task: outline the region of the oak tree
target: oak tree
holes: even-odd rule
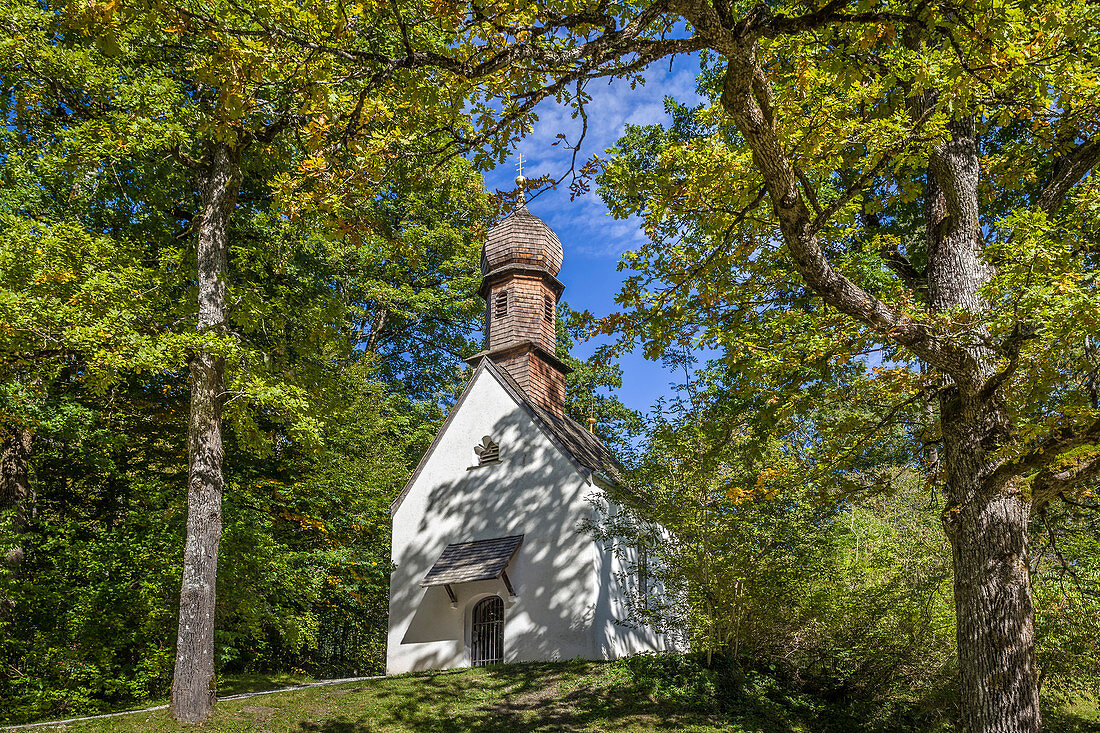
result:
[[[628,5],[578,3],[446,6],[447,25],[467,40],[427,54],[408,44],[391,56],[368,59],[385,67],[434,67],[473,87],[475,119],[481,130],[530,121],[535,103],[553,94],[584,109],[586,81],[609,76],[630,77],[659,57],[705,50],[708,104],[693,121],[706,131],[672,149],[655,170],[619,168],[607,186],[621,191],[620,213],[643,212],[657,246],[627,263],[648,266],[670,286],[671,297],[650,291],[644,278],[630,284],[623,298],[658,325],[638,332],[657,351],[681,330],[660,328],[661,320],[697,319],[712,345],[734,351],[762,346],[742,343],[734,325],[769,305],[784,314],[764,336],[794,340],[800,329],[835,361],[877,354],[899,391],[931,396],[936,461],[944,488],[943,525],[953,547],[963,726],[970,731],[1032,731],[1040,729],[1026,522],[1034,507],[1084,489],[1100,472],[1100,424],[1092,335],[1097,327],[1095,187],[1088,175],[1097,161],[1096,19],[1083,7],[1043,1],[1006,6],[991,2],[746,2],[659,0]],[[395,7],[396,20],[414,26],[437,10],[412,5]],[[675,247],[681,231],[697,235]]]
[[[293,350],[272,343],[272,329],[289,314],[263,299],[264,289],[241,282],[257,249],[277,250],[281,236],[303,247],[313,234],[337,245],[324,263],[353,276],[342,285],[313,272],[319,296],[296,312],[295,334],[319,350],[330,337],[341,354],[357,348],[379,349],[380,337],[429,311],[442,320],[475,302],[471,288],[455,287],[441,296],[422,284],[413,292],[407,272],[428,271],[421,279],[473,262],[474,245],[467,230],[483,209],[480,182],[461,161],[432,171],[414,165],[422,148],[435,146],[430,130],[462,124],[461,94],[420,73],[365,75],[334,58],[267,33],[265,22],[276,21],[332,39],[352,38],[352,46],[395,48],[401,34],[371,22],[369,8],[357,23],[372,29],[360,40],[348,32],[348,10],[338,3],[302,9],[297,3],[159,3],[140,5],[77,2],[52,5],[16,2],[3,13],[5,108],[9,129],[29,156],[35,142],[49,147],[57,176],[71,177],[73,197],[117,213],[104,234],[158,232],[148,217],[176,222],[176,238],[192,242],[193,307],[182,316],[194,330],[168,339],[169,349],[153,354],[160,368],[177,368],[184,355],[190,372],[188,516],[171,712],[180,721],[198,722],[208,714],[214,699],[214,633],[216,573],[225,480],[224,418],[229,409],[241,427],[255,426],[247,412],[256,407],[299,413],[298,432],[315,433],[321,423],[310,419],[311,400],[293,366],[275,375],[270,362],[292,360]],[[3,473],[13,501],[23,501],[27,430],[21,425],[11,431],[6,462],[20,465]],[[371,335],[356,335],[343,318],[369,302],[401,307],[396,317],[377,319]],[[407,264],[386,292],[355,274],[373,258],[391,268],[403,257]],[[182,200],[169,204],[147,178],[121,185],[138,156],[143,174],[160,169]],[[461,199],[467,211],[446,221],[428,221],[424,212],[441,211]],[[31,237],[34,217],[53,216],[57,210],[29,207],[19,225]],[[64,243],[85,233],[86,220],[54,233]],[[460,327],[440,328],[443,346],[464,339]],[[409,338],[397,332],[395,362],[407,357]],[[142,325],[161,333],[177,329],[153,318]],[[141,370],[123,354],[114,360],[117,367]],[[438,257],[427,267],[408,266],[417,258]],[[96,180],[109,174],[115,180],[100,192]],[[278,271],[265,277],[278,295]],[[306,314],[317,317],[311,328],[300,328]],[[246,263],[233,264],[230,255],[245,256]],[[442,377],[435,388],[451,387]]]
[[[1076,9],[1044,4],[1007,8],[998,6],[860,5],[837,2],[822,6],[734,9],[701,3],[674,4],[710,48],[700,88],[710,102],[695,110],[680,109],[670,131],[637,130],[621,143],[604,178],[608,199],[619,214],[642,213],[653,243],[626,260],[644,274],[630,280],[621,298],[634,312],[616,323],[655,350],[686,331],[749,374],[771,373],[777,410],[803,399],[796,392],[847,363],[879,365],[868,373],[897,397],[861,426],[850,422],[831,430],[866,440],[912,405],[927,401],[932,429],[915,434],[914,461],[932,469],[944,491],[943,524],[953,550],[963,728],[972,731],[1028,731],[1040,729],[1027,529],[1031,513],[1052,501],[1089,492],[1100,470],[1100,431],[1093,342],[1098,313],[1095,184],[1087,177],[1100,155],[1095,129],[1096,95],[1091,85],[1096,24]],[[859,454],[856,439],[832,461]]]

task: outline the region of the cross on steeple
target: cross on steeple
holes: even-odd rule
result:
[[[518,176],[523,177],[523,164],[525,161],[523,154],[519,152],[516,165]]]

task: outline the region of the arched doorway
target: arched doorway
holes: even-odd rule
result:
[[[494,595],[485,598],[475,604],[472,611],[471,642],[471,660],[473,666],[481,666],[503,662],[503,644],[504,604],[501,597]]]

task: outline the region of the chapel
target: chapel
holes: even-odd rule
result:
[[[635,558],[613,551],[584,530],[599,512],[613,511],[602,493],[616,485],[620,468],[611,453],[594,434],[565,412],[565,380],[570,368],[556,357],[556,307],[564,287],[557,277],[563,263],[563,246],[550,227],[521,204],[489,231],[481,256],[481,295],[486,301],[483,350],[468,358],[474,373],[414,473],[391,506],[392,544],[387,661],[387,674],[512,662],[612,658],[673,647],[669,637],[622,622],[628,615],[627,597],[644,598],[650,590]]]

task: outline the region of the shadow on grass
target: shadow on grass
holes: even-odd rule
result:
[[[397,730],[454,733],[462,731],[533,731],[606,729],[610,726],[629,730],[678,731],[686,729],[756,731],[763,733],[789,733],[811,729],[804,719],[791,720],[792,710],[761,696],[757,701],[746,697],[733,716],[659,699],[650,691],[619,674],[622,670],[609,665],[578,662],[563,664],[528,664],[501,666],[473,672],[408,676],[408,694],[381,690],[374,698],[377,704],[370,714],[344,714],[317,721],[301,722],[294,733],[374,733]]]
[[[1050,711],[1044,711],[1043,720],[1045,733],[1100,733],[1100,719],[1093,714],[1087,713],[1080,713],[1074,710],[1058,709]]]
[[[220,677],[218,681],[218,697],[227,697],[233,695],[291,687],[316,682],[315,678],[304,675],[293,675],[285,673],[273,673],[269,674],[242,674]]]
[[[758,733],[855,733],[861,731],[920,733],[943,732],[951,727],[947,719],[929,720],[916,717],[882,718],[881,701],[862,700],[855,704],[842,704],[800,691],[764,674],[725,674],[702,678],[684,666],[664,664],[664,676],[655,678],[644,659],[614,663],[581,662],[510,665],[483,669],[409,675],[390,679],[388,685],[365,685],[347,690],[345,701],[355,700],[356,707],[334,708],[312,720],[300,720],[292,733],[394,733],[398,731],[445,733],[503,731],[676,731]],[[1076,709],[1047,710],[1044,729],[1053,733],[1100,733],[1100,722]]]

